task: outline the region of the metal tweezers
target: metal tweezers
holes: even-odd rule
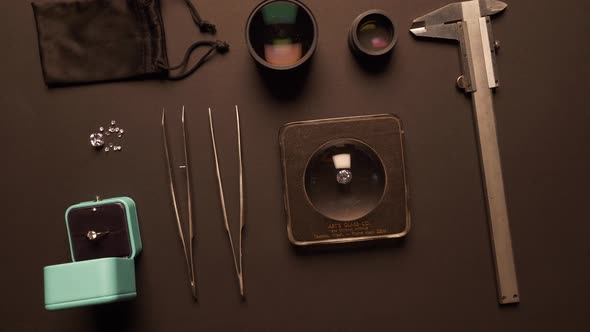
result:
[[[223,189],[217,152],[211,112],[211,108],[209,108],[209,120],[211,135],[213,149],[215,160],[216,171],[219,189],[220,200],[223,214],[224,222],[231,248],[234,262],[235,269],[239,285],[240,295],[244,298],[244,287],[242,261],[242,236],[244,225],[244,205],[243,174],[242,152],[240,127],[239,112],[237,105],[235,107],[235,112],[237,127],[237,133],[239,172],[239,234],[238,247],[239,253],[237,256],[234,248],[234,244],[229,226]]]
[[[165,109],[163,109],[161,122],[163,135],[164,149],[166,157],[168,172],[170,191],[172,197],[174,210],[177,223],[178,231],[185,257],[192,295],[195,300],[197,299],[193,252],[194,229],[193,229],[192,206],[190,179],[190,168],[188,154],[186,133],[185,120],[185,110],[183,105],[182,112],[182,128],[184,155],[184,165],[179,167],[185,170],[186,189],[187,193],[188,221],[188,241],[184,237],[179,210],[179,205],[176,196],[172,163],[169,151],[167,135],[165,124]],[[187,241],[188,243],[188,251],[187,248]]]

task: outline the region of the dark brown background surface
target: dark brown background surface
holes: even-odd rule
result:
[[[522,302],[519,306],[498,307],[470,100],[453,86],[460,69],[456,45],[414,40],[407,31],[411,20],[446,4],[448,0],[335,1],[306,1],[319,22],[320,42],[308,78],[296,98],[285,98],[267,89],[246,50],[243,29],[247,16],[258,1],[198,0],[203,16],[219,25],[218,37],[231,42],[231,53],[215,58],[193,76],[182,82],[133,82],[47,90],[42,81],[32,10],[28,1],[0,1],[1,89],[0,95],[2,151],[1,167],[2,227],[0,246],[2,258],[0,319],[3,331],[301,331],[437,331],[587,331],[590,295],[588,189],[590,118],[587,105],[590,49],[589,1],[509,1],[508,11],[493,21],[495,34],[502,44],[498,60],[501,83],[495,101],[506,188]],[[408,178],[412,199],[413,229],[402,246],[312,254],[298,254],[287,242],[277,138],[279,126],[289,121],[388,112],[399,114],[405,123]],[[69,205],[92,198],[96,193],[106,197],[128,195],[138,204],[144,251],[137,264],[137,300],[109,306],[48,312],[43,309],[43,266],[69,261],[63,213]],[[169,197],[159,124],[161,107],[168,108],[178,121],[182,104],[188,108],[196,208],[196,257],[200,303],[192,303]],[[206,113],[208,105],[213,107],[230,214],[237,217],[237,189],[233,104],[240,105],[246,168],[247,230],[245,240],[245,275],[247,302],[240,301],[217,195]],[[382,74],[368,74],[359,67],[346,46],[347,29],[357,14],[370,8],[382,8],[391,14],[402,31],[391,63]],[[170,58],[179,60],[188,44],[205,37],[197,33],[181,0],[162,1]],[[88,134],[115,118],[126,131],[122,153],[96,153],[88,145]]]

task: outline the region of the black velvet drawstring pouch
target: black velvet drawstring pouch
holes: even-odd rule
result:
[[[169,66],[166,51],[166,41],[159,0],[63,0],[58,2],[39,1],[32,4],[36,22],[40,55],[44,79],[47,86],[58,86],[133,79],[147,79],[151,78],[175,80],[186,78],[195,71],[215,52],[225,52],[230,48],[227,43],[220,41],[199,41],[190,46],[181,64],[177,66]],[[201,18],[190,0],[185,0],[194,21],[202,32],[215,34],[215,26]],[[202,45],[209,48],[193,67],[187,68],[191,53]],[[172,75],[172,70],[180,70],[180,74]]]

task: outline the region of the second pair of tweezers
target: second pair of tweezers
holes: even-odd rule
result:
[[[174,175],[171,158],[169,152],[167,134],[165,124],[165,109],[162,113],[162,126],[164,146],[168,171],[170,192],[172,197],[178,230],[185,257],[192,295],[195,300],[197,299],[196,290],[195,268],[194,264],[193,247],[194,234],[192,212],[192,202],[190,186],[190,168],[188,156],[186,128],[185,123],[185,111],[183,106],[182,113],[182,126],[184,157],[185,164],[179,167],[185,170],[186,189],[187,193],[188,223],[188,240],[184,236],[174,182]],[[236,113],[238,150],[239,172],[239,234],[238,247],[239,253],[236,255],[229,225],[221,177],[211,113],[211,109],[209,109],[209,119],[212,143],[215,160],[216,172],[218,182],[220,199],[225,226],[232,251],[233,258],[241,296],[244,297],[244,288],[242,262],[242,236],[244,225],[243,170],[240,125],[238,106],[235,106]]]
[[[209,119],[212,143],[215,160],[216,171],[218,183],[220,199],[225,226],[232,251],[235,269],[239,285],[240,295],[244,298],[244,287],[242,257],[242,236],[244,225],[244,201],[243,178],[243,168],[242,155],[241,138],[239,112],[237,105],[236,104],[235,109],[237,135],[239,179],[239,231],[238,248],[239,252],[237,256],[229,225],[223,189],[217,152],[211,112],[211,108],[209,108]]]

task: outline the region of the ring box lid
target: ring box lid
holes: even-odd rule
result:
[[[110,257],[134,258],[142,251],[142,245],[139,230],[136,207],[134,201],[128,196],[95,201],[83,202],[69,207],[65,214],[66,224],[72,259],[75,262]],[[91,231],[98,233],[101,239],[89,240],[86,235]]]

